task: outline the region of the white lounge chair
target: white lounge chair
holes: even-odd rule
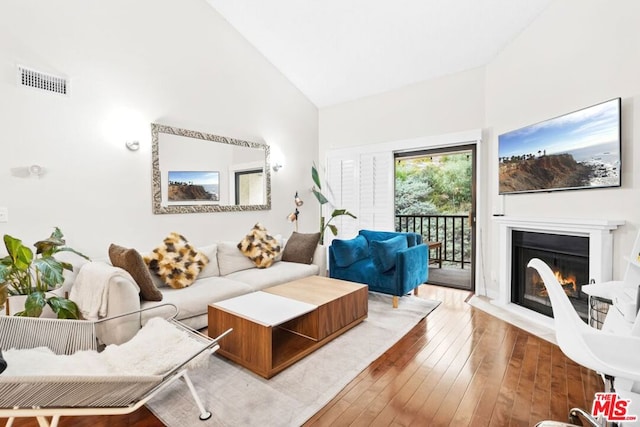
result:
[[[227,331],[214,339],[205,336],[174,320],[175,316],[157,321],[158,327],[174,328],[167,332],[179,331],[181,338],[194,340],[197,346],[191,345],[188,351],[178,346],[169,350],[172,354],[171,360],[179,360],[163,372],[151,374],[120,373],[80,374],[72,370],[69,375],[57,373],[51,374],[26,373],[22,375],[7,375],[10,365],[0,377],[0,417],[8,417],[6,426],[10,427],[17,417],[36,417],[40,426],[56,427],[61,416],[113,415],[132,413],[176,380],[181,379],[186,383],[200,412],[199,419],[205,420],[211,417],[211,413],[205,409],[187,373],[187,365],[206,352],[213,353],[219,348],[217,341],[232,330]],[[97,352],[103,345],[100,341],[100,330],[108,331],[141,321],[140,311],[97,321],[83,321],[0,316],[0,348],[4,351],[11,349],[38,351],[37,347],[46,347],[54,353],[49,357],[65,357],[56,355],[84,355],[100,358]],[[120,345],[121,350],[126,351],[133,348],[140,350],[140,345],[135,343],[136,337],[144,334],[138,331],[132,339]],[[91,350],[87,353],[75,353],[80,350]],[[65,362],[59,366],[73,365]],[[170,345],[166,341],[159,345]]]

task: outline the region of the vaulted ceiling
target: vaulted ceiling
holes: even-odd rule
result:
[[[414,83],[486,65],[513,39],[531,23],[552,0],[207,0],[213,7],[319,108],[391,90]]]

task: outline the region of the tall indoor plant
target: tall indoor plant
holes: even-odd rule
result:
[[[315,184],[315,185],[311,190],[320,204],[320,244],[324,244],[324,237],[326,229],[329,228],[335,237],[338,232],[336,225],[330,223],[335,217],[346,215],[355,219],[357,217],[345,209],[334,209],[329,219],[325,224],[325,219],[322,208],[326,204],[330,202],[321,192],[322,189],[321,182],[315,162],[312,166],[312,178]]]
[[[0,259],[0,306],[4,305],[8,296],[19,295],[26,295],[24,310],[15,314],[18,316],[39,317],[47,304],[59,318],[79,319],[79,311],[77,305],[72,301],[61,296],[48,296],[47,292],[60,287],[64,281],[63,270],[74,270],[71,264],[57,260],[54,256],[57,252],[68,251],[73,252],[87,259],[87,257],[73,249],[66,247],[62,232],[56,227],[49,238],[34,243],[36,250],[35,256],[32,250],[23,244],[21,240],[8,235],[4,235],[4,242],[8,255]]]

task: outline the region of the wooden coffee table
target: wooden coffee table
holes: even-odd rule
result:
[[[217,353],[268,379],[362,321],[368,316],[368,287],[361,284],[318,276],[312,276],[212,304],[208,307],[208,335],[214,338],[231,327],[234,331],[222,339]]]

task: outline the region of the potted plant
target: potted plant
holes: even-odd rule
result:
[[[335,237],[339,231],[335,225],[330,223],[335,217],[346,215],[356,219],[357,217],[345,209],[334,209],[329,220],[325,222],[325,218],[322,213],[322,206],[330,201],[319,191],[322,189],[321,182],[318,171],[314,162],[312,166],[312,178],[315,184],[315,185],[311,190],[320,204],[320,245],[324,244],[324,237],[325,231],[328,227]]]
[[[42,314],[43,309],[47,304],[59,318],[78,319],[79,315],[78,307],[73,301],[61,296],[51,296],[46,293],[60,287],[64,281],[63,270],[73,271],[71,264],[57,260],[54,256],[57,252],[68,251],[73,252],[84,258],[89,258],[73,249],[66,247],[62,232],[57,226],[50,237],[35,243],[36,253],[23,244],[21,240],[8,235],[4,235],[4,242],[8,255],[0,259],[0,308],[4,305],[8,296],[25,295],[24,310],[16,313],[17,316],[38,317]]]

